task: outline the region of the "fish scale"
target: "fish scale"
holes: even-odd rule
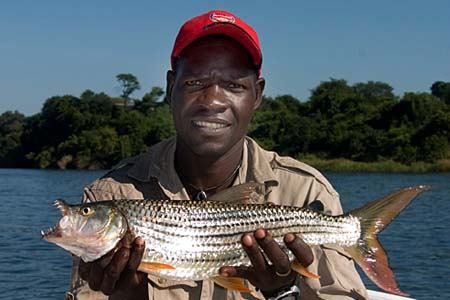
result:
[[[259,228],[265,228],[292,258],[292,254],[288,252],[282,242],[283,236],[288,233],[297,233],[308,245],[335,244],[343,246],[348,246],[356,243],[361,233],[358,219],[350,215],[333,217],[303,208],[271,205],[245,204],[233,204],[209,201],[129,200],[114,201],[114,205],[122,212],[128,221],[129,229],[134,235],[143,237],[146,242],[146,249],[142,262],[157,262],[174,266],[173,270],[164,269],[153,272],[159,276],[177,280],[202,280],[217,274],[220,267],[225,266],[251,265],[241,244],[242,234],[254,231]]]

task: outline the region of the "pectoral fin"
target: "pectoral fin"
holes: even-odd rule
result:
[[[241,292],[251,292],[251,291],[245,284],[245,280],[241,278],[236,277],[216,276],[212,278],[211,278],[215,283],[227,289],[233,290]]]
[[[313,279],[319,279],[320,277],[320,276],[311,272],[304,266],[297,261],[294,261],[291,266],[292,269],[296,272],[305,277]]]
[[[138,268],[140,271],[148,273],[152,271],[165,270],[173,270],[176,268],[172,266],[167,264],[166,264],[154,262],[141,262],[141,263]]]

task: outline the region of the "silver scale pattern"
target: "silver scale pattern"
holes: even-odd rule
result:
[[[116,206],[123,212],[128,221],[132,234],[143,237],[146,241],[146,250],[143,261],[148,262],[158,262],[172,265],[176,270],[161,270],[154,273],[159,276],[170,279],[181,280],[202,280],[216,275],[220,267],[226,265],[249,265],[250,263],[241,245],[240,239],[243,233],[253,231],[259,228],[265,228],[282,245],[283,236],[288,233],[297,233],[308,245],[334,244],[345,246],[349,246],[356,243],[360,236],[360,224],[357,218],[347,215],[333,217],[303,208],[269,205],[247,204],[233,204],[205,201],[128,200],[115,201]]]

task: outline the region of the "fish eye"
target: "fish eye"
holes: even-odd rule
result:
[[[86,216],[91,215],[94,211],[91,207],[85,206],[86,207],[82,207],[80,210],[80,213],[84,216]]]

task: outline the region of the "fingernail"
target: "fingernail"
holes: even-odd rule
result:
[[[251,247],[253,243],[252,237],[248,234],[245,234],[242,239],[242,243],[247,247]]]
[[[141,237],[137,237],[135,240],[135,244],[139,246],[143,246],[145,242],[145,240]]]
[[[264,239],[266,235],[266,233],[264,229],[258,229],[257,231],[256,229],[255,236],[258,239]]]
[[[295,236],[292,234],[286,234],[284,238],[285,243],[291,243],[295,240]]]

